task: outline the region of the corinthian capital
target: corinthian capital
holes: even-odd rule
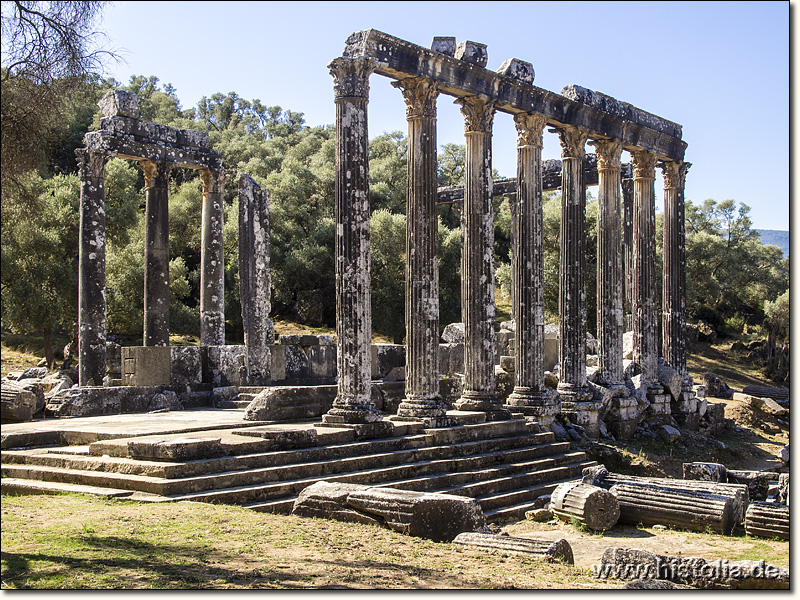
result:
[[[374,71],[377,65],[374,59],[365,57],[357,58],[348,58],[340,57],[331,61],[328,66],[330,72],[334,79],[334,91],[336,99],[345,98],[359,98],[368,99],[369,93],[369,77]]]
[[[112,156],[106,152],[91,151],[85,148],[78,148],[75,151],[80,176],[82,180],[91,179],[100,179],[104,178],[104,173],[105,165]]]
[[[568,125],[560,127],[554,129],[558,133],[562,150],[562,159],[574,158],[585,159],[585,145],[588,138],[588,132],[575,126]]]
[[[621,162],[622,144],[620,141],[608,139],[601,139],[588,142],[595,147],[598,161],[598,170],[609,170],[613,169],[617,170],[621,170]]]
[[[634,176],[635,179],[645,178],[654,179],[655,177],[655,169],[657,158],[655,154],[645,150],[632,152]]]
[[[531,146],[541,147],[543,144],[543,131],[546,125],[546,120],[544,116],[540,114],[530,113],[519,113],[514,116],[514,120],[518,135],[518,147]]]
[[[491,133],[496,107],[496,103],[485,96],[480,94],[456,99],[454,103],[461,106],[461,111],[465,118],[465,133]]]
[[[664,189],[681,189],[685,187],[685,180],[687,171],[691,167],[691,163],[685,162],[663,161],[660,164],[664,178]]]
[[[223,190],[225,175],[225,170],[222,169],[216,170],[204,168],[199,170],[202,184],[203,194],[205,196],[209,194],[220,194]]]
[[[172,166],[170,163],[162,162],[156,162],[145,159],[138,161],[139,166],[142,168],[145,181],[145,187],[154,187],[163,188],[168,186],[168,176]]]
[[[431,118],[436,118],[437,114],[437,110],[436,103],[439,93],[437,84],[432,80],[422,77],[410,77],[398,81],[392,82],[393,86],[401,90],[407,107],[407,119],[422,117]]]

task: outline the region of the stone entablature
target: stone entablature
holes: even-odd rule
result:
[[[504,76],[476,64],[424,48],[373,29],[353,33],[347,40],[343,56],[347,58],[371,58],[376,61],[375,72],[394,79],[402,79],[412,76],[421,76],[436,82],[440,92],[457,97],[483,95],[495,102],[497,110],[509,113],[534,112],[544,115],[550,125],[558,126],[571,125],[584,129],[592,135],[620,140],[626,148],[648,150],[667,160],[683,161],[686,144],[681,138],[681,126],[600,93],[577,86],[567,86],[558,94],[537,87],[526,81],[512,78],[510,69]]]

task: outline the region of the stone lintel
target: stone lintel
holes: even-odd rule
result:
[[[664,159],[683,161],[687,144],[681,138],[680,126],[676,125],[632,107],[624,114],[635,121],[560,94],[548,91],[530,84],[419,46],[370,28],[353,34],[347,40],[343,57],[371,57],[377,61],[375,72],[394,79],[402,79],[412,76],[426,77],[436,82],[441,93],[459,97],[481,94],[494,101],[497,109],[506,113],[534,112],[544,115],[551,126],[573,125],[588,131],[591,137],[598,136],[620,140],[626,148],[646,149]],[[662,127],[663,132],[651,126]]]
[[[178,167],[195,168],[208,168],[214,170],[222,169],[222,157],[216,152],[185,148],[178,148],[155,143],[143,142],[107,134],[109,133],[101,131],[87,133],[84,138],[87,148],[93,152],[105,152],[123,158],[134,160],[146,159],[155,162],[166,162]]]
[[[209,137],[208,133],[195,130],[184,130],[138,119],[122,116],[112,116],[101,118],[100,131],[109,135],[131,139],[145,143],[163,143],[173,146],[191,148],[210,151]]]

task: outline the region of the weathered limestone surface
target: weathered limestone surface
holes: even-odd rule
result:
[[[691,164],[683,162],[662,162],[661,166],[664,177],[664,199],[663,286],[663,318],[662,353],[667,363],[677,370],[688,385],[693,385],[686,366],[686,268],[685,245],[685,212],[684,191],[686,174]]]
[[[649,385],[648,393],[660,395],[661,391],[658,381],[657,365],[658,353],[658,334],[656,306],[656,255],[655,232],[655,193],[654,189],[656,156],[646,151],[633,152],[634,174],[633,264],[633,276],[635,289],[634,320],[634,360],[640,367],[644,381]]]
[[[756,501],[749,504],[745,517],[745,529],[747,534],[760,537],[789,540],[790,528],[790,510],[788,506],[772,503]]]
[[[425,78],[409,78],[394,83],[402,91],[407,107],[408,133],[408,179],[407,200],[405,321],[406,325],[406,396],[397,411],[399,417],[424,420],[431,426],[449,424],[444,418],[447,408],[439,393],[438,349],[439,343],[438,228],[438,214],[436,208],[436,102],[438,91],[435,84]]]
[[[370,280],[368,140],[367,107],[369,91],[369,77],[376,67],[375,61],[368,58],[337,58],[328,65],[334,80],[334,91],[336,103],[336,186],[335,194],[336,244],[335,250],[336,272],[336,312],[338,379],[338,394],[330,411],[323,416],[323,425],[374,424],[377,436],[382,425],[380,415],[371,399],[370,363],[371,321]]]
[[[561,483],[553,492],[551,496],[551,511],[562,520],[569,521],[575,519],[595,531],[604,531],[613,527],[617,522],[620,516],[620,507],[616,497],[610,492],[599,487],[578,482]]]
[[[46,402],[44,393],[41,388],[24,381],[16,381],[3,378],[0,387],[0,392],[2,400],[2,412],[0,419],[4,423],[29,421],[43,411]]]
[[[521,112],[536,112],[544,115],[549,123],[563,125],[570,124],[583,128],[600,137],[619,139],[626,145],[635,146],[654,152],[670,160],[683,160],[686,144],[681,139],[681,126],[604,95],[571,85],[558,94],[534,86],[526,81],[484,69],[450,55],[421,47],[373,29],[352,34],[347,40],[343,56],[351,58],[366,57],[376,59],[376,73],[397,79],[413,76],[424,76],[436,81],[443,93],[460,97],[485,94],[498,103],[501,110],[514,114]]]
[[[143,346],[169,346],[169,223],[168,190],[169,173],[172,165],[166,162],[155,162],[148,160],[140,161],[145,181],[145,240],[144,261],[145,265],[144,280],[144,323]]]
[[[494,369],[494,232],[491,185],[491,134],[496,105],[484,96],[471,96],[456,100],[465,118],[466,153],[464,209],[462,213],[462,315],[465,333],[464,360],[464,394],[454,407],[458,410],[486,412],[489,420],[510,418],[510,413],[502,407],[496,395]]]
[[[559,410],[558,397],[544,385],[544,353],[545,339],[544,306],[544,270],[541,153],[546,122],[542,115],[520,114],[514,117],[518,135],[518,163],[516,217],[512,240],[513,245],[512,272],[514,294],[512,310],[516,327],[514,369],[517,384],[505,403],[512,410],[536,417],[542,427],[549,428]]]
[[[112,157],[108,153],[77,149],[76,154],[81,183],[79,238],[79,335],[78,343],[79,365],[79,386],[102,385],[106,369],[106,327],[105,216],[105,163]]]
[[[200,169],[203,199],[201,219],[201,276],[200,287],[201,345],[208,346],[221,346],[225,344],[224,287],[224,245],[223,234],[224,202],[223,196],[224,170]]]
[[[452,541],[459,533],[473,531],[483,526],[485,521],[482,509],[475,499],[447,494],[429,493],[353,484],[344,484],[322,481],[305,488],[298,497],[292,510],[292,514],[311,517],[332,518],[337,520],[376,524],[417,537],[423,537],[437,541]]]
[[[465,532],[457,535],[452,542],[456,544],[486,548],[499,551],[503,553],[529,555],[552,561],[558,560],[567,564],[574,564],[574,559],[572,549],[568,541],[564,538],[555,541],[541,540],[475,532]]]
[[[728,481],[727,470],[724,465],[717,463],[710,463],[694,462],[692,463],[683,463],[683,475],[684,479],[699,480],[703,481],[718,482],[724,483]]]
[[[268,385],[271,380],[271,357],[269,351],[275,340],[274,327],[269,317],[271,309],[270,262],[270,195],[268,190],[262,189],[249,175],[239,174],[239,285],[246,353],[247,380],[249,385]]]

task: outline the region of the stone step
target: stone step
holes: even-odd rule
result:
[[[403,437],[394,441],[402,447],[397,451],[387,444],[390,440],[381,440],[386,451],[377,453],[374,443],[343,444],[332,447],[268,453],[280,456],[289,463],[258,468],[241,464],[248,456],[239,457],[239,469],[193,476],[165,478],[165,474],[174,474],[183,470],[186,464],[204,466],[210,459],[175,464],[89,457],[27,452],[31,463],[39,462],[47,464],[4,464],[2,470],[5,476],[81,484],[118,487],[168,496],[183,495],[227,488],[238,488],[271,482],[288,481],[315,477],[323,479],[328,475],[346,472],[404,468],[410,471],[405,477],[415,476],[414,469],[462,471],[504,461],[514,457],[519,459],[560,451],[561,445],[531,443],[549,438],[546,433],[529,437],[521,436],[480,440],[447,446],[403,448]],[[311,455],[321,458],[310,462],[291,462],[292,458],[300,457]],[[3,453],[19,456],[27,451],[20,451],[13,453]],[[103,470],[117,466],[120,472]],[[166,469],[175,468],[175,473],[165,473]],[[352,455],[354,449],[363,452]],[[322,450],[314,454],[309,450]],[[336,449],[345,451],[336,454]],[[324,450],[335,450],[329,454]]]
[[[0,490],[3,494],[16,495],[26,495],[72,493],[81,493],[111,498],[130,497],[133,491],[101,487],[62,483],[58,482],[3,477],[0,481]]]
[[[321,469],[314,474],[306,477],[291,478],[287,475],[279,480],[228,487],[219,486],[215,489],[171,496],[176,499],[204,501],[218,503],[248,504],[296,495],[309,485],[323,480],[350,483],[393,486],[403,489],[416,489],[420,491],[436,491],[447,482],[453,482],[446,477],[477,479],[485,476],[486,463],[496,465],[505,451],[483,455],[422,461],[356,470],[342,470],[332,472]],[[540,458],[519,464],[515,468],[536,469],[554,466],[555,459]],[[561,455],[560,460],[570,460]],[[502,471],[502,465],[496,469]]]
[[[355,457],[369,457],[400,452],[414,452],[424,448],[424,454],[410,455],[396,454],[397,460],[407,462],[420,459],[450,456],[462,456],[534,446],[546,447],[551,434],[535,434],[528,436],[518,436],[475,441],[441,447],[425,447],[427,439],[426,435],[413,435],[397,438],[336,444],[292,450],[286,450],[181,462],[166,462],[138,460],[118,457],[75,455],[68,455],[69,447],[63,448],[8,451],[3,453],[4,464],[11,464],[102,472],[112,472],[170,479],[182,479],[216,474],[220,475],[309,463],[351,459]],[[560,452],[563,444],[552,446],[552,453]]]

